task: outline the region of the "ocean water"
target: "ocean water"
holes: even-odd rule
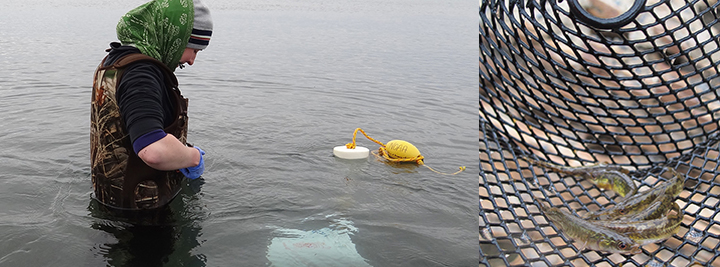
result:
[[[477,261],[476,224],[477,135],[475,89],[477,41],[475,3],[463,1],[414,0],[380,1],[204,0],[212,11],[215,27],[210,47],[198,55],[195,65],[176,71],[183,94],[190,99],[188,140],[207,151],[204,178],[186,183],[181,194],[172,203],[167,222],[157,225],[132,224],[99,212],[91,196],[89,148],[90,93],[93,72],[109,43],[116,40],[114,30],[120,16],[145,1],[69,0],[3,2],[0,12],[0,179],[0,266],[473,266]],[[367,160],[343,160],[332,156],[332,148],[349,143],[356,127],[381,142],[402,138],[418,147],[429,167],[449,173],[464,165],[468,170],[455,176],[439,175],[421,166],[387,164],[371,155]],[[380,146],[359,134],[357,144],[375,150]]]

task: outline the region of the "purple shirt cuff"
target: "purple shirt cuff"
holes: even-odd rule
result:
[[[163,138],[168,134],[162,130],[155,130],[138,137],[133,143],[133,148],[136,154],[137,154],[143,149],[147,146]]]

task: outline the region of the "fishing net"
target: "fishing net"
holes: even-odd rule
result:
[[[718,0],[626,0],[480,0],[479,13],[479,224],[480,266],[552,266],[557,265],[590,266],[720,266],[720,213],[720,178],[718,168],[720,157],[720,75],[720,29]],[[528,157],[568,166],[581,166],[604,162],[619,165],[630,171],[641,192],[670,180],[673,168],[685,176],[685,188],[675,201],[681,207],[683,219],[677,234],[662,242],[643,246],[640,254],[629,255],[578,249],[538,208],[544,203],[569,210],[578,215],[610,207],[622,198],[610,190],[601,190],[590,182],[533,166],[522,158]]]

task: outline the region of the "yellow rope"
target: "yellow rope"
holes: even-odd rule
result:
[[[445,173],[437,171],[426,165],[423,165],[432,171],[439,174],[446,175],[455,175],[465,170],[467,168],[464,166],[459,167],[459,170],[453,173]]]
[[[352,143],[345,144],[348,149],[355,149],[356,145],[356,136],[358,131],[360,131],[365,137],[374,142],[378,144],[382,147],[384,148],[385,146],[383,143],[376,140],[368,136],[361,128],[358,128],[354,131],[353,136]]]
[[[358,128],[354,131],[353,136],[352,143],[345,144],[348,149],[356,149],[356,140],[357,132],[359,131],[368,139],[382,146],[376,151],[378,152],[372,151],[373,155],[377,158],[381,157],[388,161],[393,162],[414,162],[419,165],[423,165],[432,171],[439,174],[446,175],[454,175],[459,173],[465,170],[465,166],[459,167],[459,171],[452,173],[445,173],[437,171],[428,166],[424,164],[424,158],[422,155],[412,158],[391,158],[388,154],[386,150],[386,146],[381,142],[374,139],[368,136],[361,128]]]

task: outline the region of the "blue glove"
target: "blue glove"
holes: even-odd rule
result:
[[[181,173],[182,173],[188,178],[192,180],[199,178],[203,173],[204,171],[204,162],[203,155],[205,155],[205,152],[197,146],[193,146],[200,152],[200,160],[198,165],[194,167],[191,167],[180,169]]]

